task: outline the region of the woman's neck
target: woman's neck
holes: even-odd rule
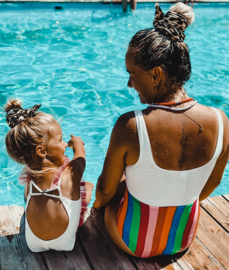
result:
[[[166,94],[162,95],[157,98],[156,99],[154,103],[162,103],[175,102],[179,102],[183,100],[188,98],[188,96],[185,91],[183,87],[181,86],[179,90],[178,88],[169,90],[167,88]]]

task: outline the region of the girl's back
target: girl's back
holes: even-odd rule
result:
[[[26,214],[29,226],[33,233],[39,238],[45,240],[51,240],[60,237],[66,230],[69,224],[69,214],[62,200],[67,201],[67,208],[72,208],[73,204],[74,211],[74,215],[80,218],[81,205],[80,196],[80,186],[73,183],[70,177],[65,170],[61,175],[60,182],[60,192],[58,189],[48,192],[44,195],[37,195],[31,196],[27,209]],[[48,190],[51,185],[38,185],[39,191],[31,182],[27,187],[26,193],[29,195],[31,186],[32,186],[32,194],[41,194],[40,190],[43,190]],[[48,174],[43,176],[46,180],[47,178],[52,179],[51,175]],[[51,181],[45,181],[45,183],[49,183]],[[50,197],[54,195],[55,197]],[[60,196],[62,198],[57,198]]]

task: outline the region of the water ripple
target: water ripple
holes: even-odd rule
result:
[[[42,104],[42,110],[53,115],[61,123],[65,141],[69,139],[71,134],[82,137],[85,143],[87,158],[87,165],[84,178],[95,183],[101,172],[112,129],[116,120],[122,113],[144,107],[140,104],[136,91],[127,88],[128,75],[125,69],[125,53],[130,39],[138,30],[151,27],[154,11],[154,3],[139,4],[136,12],[122,13],[121,6],[96,4],[63,4],[63,11],[59,12],[53,11],[54,4],[29,4],[1,4],[0,35],[0,105],[4,105],[9,97],[20,97],[28,108],[38,102]],[[187,92],[200,102],[206,105],[219,107],[229,115],[229,107],[227,103],[229,96],[229,74],[228,69],[229,53],[227,48],[229,40],[229,5],[203,4],[195,4],[194,9],[196,16],[196,21],[186,30],[187,40],[190,50],[192,65],[192,77],[186,85]],[[0,112],[0,192],[1,196],[0,204],[10,204],[23,205],[23,187],[19,186],[17,179],[22,167],[8,157],[4,144],[5,136],[8,130],[3,112]],[[213,195],[229,193],[229,168],[227,167],[222,182]],[[168,10],[169,4],[161,4],[164,11]],[[72,156],[71,150],[67,149],[67,155]]]

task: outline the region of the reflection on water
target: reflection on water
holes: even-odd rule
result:
[[[54,11],[53,4],[1,4],[0,35],[0,104],[3,105],[9,97],[20,97],[27,108],[37,103],[42,103],[42,110],[53,115],[61,124],[66,142],[70,138],[70,134],[81,136],[85,143],[87,155],[87,165],[84,178],[95,183],[101,171],[112,128],[116,120],[122,113],[139,108],[145,108],[139,102],[137,95],[133,90],[126,87],[128,76],[125,70],[125,54],[128,42],[135,32],[141,29],[151,27],[154,13],[154,4],[139,4],[135,13],[122,14],[121,6],[113,6],[98,4],[63,4],[63,11]],[[228,71],[229,53],[227,49],[229,38],[229,4],[194,4],[196,19],[186,32],[186,40],[190,49],[192,65],[192,77],[185,87],[190,95],[205,105],[219,107],[229,115],[229,110],[227,102],[229,95],[229,86]],[[5,122],[5,114],[0,111],[0,204],[10,204],[23,205],[23,187],[19,186],[17,179],[22,167],[8,158],[3,141],[8,129]],[[222,182],[213,195],[229,193],[229,168],[227,168]],[[164,10],[169,8],[169,4],[161,4]],[[66,152],[71,158],[72,154],[69,148]]]

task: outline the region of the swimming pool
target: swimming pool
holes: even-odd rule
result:
[[[27,108],[41,102],[43,111],[53,114],[60,123],[64,132],[64,138],[67,142],[71,134],[81,136],[85,144],[87,156],[87,167],[84,175],[86,180],[96,183],[98,177],[101,172],[112,128],[118,116],[125,112],[139,108],[145,108],[140,103],[137,95],[133,89],[128,89],[127,85],[128,75],[125,70],[124,59],[127,46],[130,39],[134,33],[141,29],[151,27],[154,14],[154,4],[139,4],[135,13],[123,13],[120,5],[86,4],[59,4],[64,8],[60,11],[54,11],[54,4],[0,4],[0,104],[4,105],[9,97],[20,97]],[[185,87],[189,95],[205,105],[218,107],[229,115],[228,99],[229,95],[229,73],[228,69],[229,57],[228,45],[229,41],[229,4],[195,4],[194,9],[196,16],[196,20],[186,31],[186,41],[190,47],[192,67],[192,77]],[[5,136],[8,129],[5,120],[5,113],[1,110],[0,115],[0,205],[12,204],[17,205],[23,205],[23,187],[19,185],[17,180],[22,167],[7,157],[4,143]],[[229,193],[229,166],[227,166],[222,182],[212,195]],[[160,4],[164,11],[169,8],[169,4]],[[71,157],[70,148],[66,153]]]

